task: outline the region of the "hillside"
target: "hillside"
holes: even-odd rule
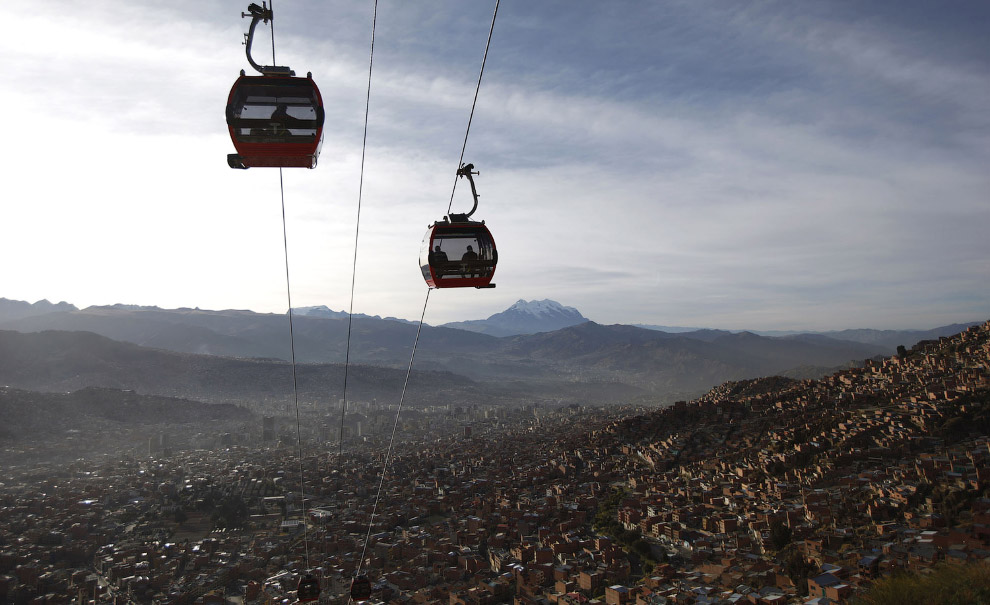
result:
[[[26,390],[65,392],[93,386],[135,390],[141,393],[193,399],[208,402],[244,404],[256,408],[281,407],[293,398],[292,366],[281,360],[247,359],[180,353],[143,347],[84,332],[45,331],[34,334],[0,330],[0,384]],[[609,402],[643,396],[643,392],[636,388],[585,380],[572,384],[550,383],[531,384],[508,381],[500,383],[479,383],[450,372],[415,369],[409,383],[406,399],[409,404],[436,404],[453,400],[483,403],[529,399],[572,397],[577,401]],[[307,409],[323,409],[343,395],[344,365],[297,363],[296,378],[300,400]],[[348,370],[348,399],[368,401],[378,399],[387,402],[397,401],[405,379],[405,369],[353,364]]]
[[[714,334],[710,340],[619,325],[605,326],[592,322],[586,323],[549,333],[504,339],[501,351],[507,358],[533,361],[540,360],[561,374],[612,377],[658,392],[700,392],[726,380],[777,374],[799,366],[833,368],[876,355],[879,351],[874,347],[826,339],[816,342],[782,338],[774,339],[748,334]]]
[[[141,394],[130,390],[90,387],[72,392],[36,392],[0,385],[0,417],[5,418],[0,430],[0,461],[4,464],[67,462],[82,458],[97,458],[112,455],[146,455],[149,451],[149,438],[160,448],[179,447],[184,449],[213,447],[221,435],[230,431],[245,432],[260,424],[259,416],[244,407],[230,404],[209,404],[180,398]]]
[[[265,402],[286,401],[292,396],[292,365],[279,360],[247,359],[179,353],[142,347],[86,332],[47,331],[27,334],[0,330],[0,383],[37,391],[70,391],[92,386],[135,390],[145,393],[217,402]],[[401,389],[404,372],[394,369],[355,365],[350,370],[348,386],[353,397],[370,399],[378,396],[392,396]],[[299,364],[297,371],[300,396],[306,402],[326,401],[328,394],[343,389],[343,367],[339,364]],[[448,388],[470,388],[470,381],[448,374],[422,372],[411,393],[414,399],[437,390],[429,385],[443,384]]]
[[[771,442],[781,441],[789,445],[770,449],[781,452],[813,441],[819,449],[840,443],[855,442],[874,448],[888,449],[913,435],[930,434],[967,409],[966,402],[981,402],[974,409],[990,406],[990,321],[953,336],[919,343],[902,355],[867,361],[863,367],[847,368],[818,380],[796,380],[779,376],[729,381],[721,384],[691,402],[680,402],[673,408],[626,420],[614,430],[620,441],[635,442],[657,431],[672,433],[686,426],[703,433],[732,433],[735,438],[722,441],[717,450],[719,459],[748,460],[747,466],[757,471],[759,464],[751,456],[766,456],[762,450]],[[970,436],[990,433],[990,415],[977,415],[973,424],[952,423],[951,430]],[[680,459],[707,460],[712,456],[708,448],[712,440],[699,440],[680,451]],[[746,431],[759,426],[772,427],[768,433]],[[861,420],[861,429],[852,428]],[[744,446],[739,440],[746,434]]]
[[[819,380],[794,380],[777,377],[723,383],[695,401],[677,403],[671,408],[621,419],[592,434],[588,447],[600,454],[622,456],[621,471],[608,478],[622,503],[596,518],[596,527],[623,539],[629,530],[663,546],[670,557],[665,576],[680,579],[662,587],[646,582],[628,590],[639,595],[686,593],[709,585],[744,594],[755,586],[773,602],[797,603],[824,593],[835,603],[867,590],[877,576],[908,570],[925,576],[944,563],[986,562],[990,545],[990,438],[990,321],[951,337],[920,343],[902,355],[868,362],[863,368],[849,368]]]
[[[6,420],[0,428],[0,437],[7,441],[41,433],[56,434],[75,429],[81,432],[109,423],[120,426],[199,425],[215,421],[251,421],[256,415],[243,407],[230,404],[209,404],[183,399],[140,394],[133,391],[91,387],[68,393],[41,393],[0,386],[0,414]]]

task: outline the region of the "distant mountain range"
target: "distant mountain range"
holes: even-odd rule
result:
[[[423,326],[415,359],[415,370],[428,387],[421,391],[424,401],[451,387],[468,399],[526,396],[618,401],[645,397],[662,399],[689,398],[725,381],[764,376],[816,377],[866,358],[892,353],[897,344],[912,345],[911,333],[926,338],[958,332],[965,326],[915,332],[850,331],[849,338],[874,338],[874,343],[815,334],[802,334],[774,337],[714,330],[697,330],[677,334],[622,325],[605,326],[587,320],[575,309],[546,300],[518,302],[503,312],[471,324],[475,331],[447,326]],[[251,394],[266,393],[290,357],[287,316],[239,310],[215,311],[115,305],[78,309],[66,303],[25,303],[0,299],[0,332],[0,349],[7,346],[7,357],[0,356],[0,385],[39,390],[72,390],[90,386],[137,389],[158,395],[199,398],[225,393],[218,401],[235,402]],[[367,384],[354,383],[356,391],[371,397],[387,395],[409,362],[417,326],[404,321],[355,315],[352,322],[350,362],[364,368]],[[322,306],[294,312],[295,354],[313,383],[313,392],[332,392],[342,374],[348,324],[346,318]],[[16,335],[49,331],[88,332],[143,347],[129,351],[91,337],[41,334],[34,340]],[[25,358],[25,350],[38,352]],[[491,335],[523,331],[507,336]]]
[[[893,353],[899,345],[908,347],[923,340],[931,340],[954,335],[968,328],[981,322],[951,324],[928,330],[896,330],[850,329],[835,331],[813,332],[785,331],[778,330],[768,331],[752,331],[752,333],[762,336],[775,337],[785,337],[799,335],[820,335],[839,340],[843,340],[881,346]],[[745,330],[708,330],[700,328],[695,328],[641,324],[634,324],[641,328],[679,334],[695,334],[707,332],[724,334],[745,332]]]
[[[30,303],[22,301],[11,300],[4,298],[0,298],[0,323],[6,321],[47,314],[52,313],[74,311],[79,310],[75,306],[65,302],[61,302],[56,304],[51,303],[47,300],[41,300],[34,303]]]
[[[441,327],[453,328],[500,337],[553,331],[588,321],[576,308],[564,306],[554,300],[528,301],[521,299],[506,310],[490,316],[486,319],[444,323]],[[347,311],[334,311],[325,306],[293,307],[294,314],[298,316],[332,319],[348,319]],[[354,314],[354,318],[365,319],[383,319],[408,323],[414,323],[407,320],[390,317],[371,316],[363,314]]]
[[[350,315],[345,311],[334,311],[323,305],[318,306],[298,307],[293,307],[293,313],[300,316],[325,318],[334,319],[347,319]],[[404,319],[392,317],[371,316],[359,313],[355,313],[352,317],[362,319],[382,319],[407,323],[416,323]]]
[[[943,326],[928,330],[891,330],[851,329],[836,331],[822,332],[823,335],[832,338],[882,346],[894,351],[900,345],[908,347],[923,340],[932,340],[957,334],[968,328],[982,322],[970,322]]]

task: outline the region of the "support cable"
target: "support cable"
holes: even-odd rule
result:
[[[359,575],[362,568],[367,551],[379,502],[382,494],[385,477],[393,448],[395,436],[402,406],[410,378],[414,360],[419,341],[432,288],[428,288],[424,302],[420,320],[417,331],[393,424],[392,430],[381,473],[380,480],[360,559],[359,559],[355,576]],[[494,11],[480,71],[458,164],[458,170],[462,164],[484,71],[498,10],[500,0],[496,0]],[[448,209],[448,215],[452,204],[457,182],[456,175]]]
[[[308,542],[308,531],[304,476],[301,437],[301,426],[298,391],[297,368],[294,344],[293,313],[291,298],[291,289],[287,237],[287,225],[285,207],[283,169],[279,166],[279,175],[285,268],[289,326],[294,408],[295,412],[297,445],[297,456],[299,468],[299,485],[300,503],[303,513],[303,538],[305,553],[306,570],[311,569]],[[272,63],[276,65],[275,48],[274,18],[270,20],[272,56]],[[273,0],[271,0],[270,6],[273,16],[274,12]]]
[[[286,285],[288,304],[288,311],[293,390],[296,426],[297,448],[297,455],[299,467],[299,477],[300,483],[299,490],[303,515],[303,521],[306,568],[310,570],[310,563],[308,543],[308,535],[306,502],[304,489],[303,458],[301,440],[301,426],[299,404],[296,359],[294,344],[293,313],[292,308],[288,253],[286,219],[282,168],[279,168],[283,233],[283,240],[286,275]]]
[[[272,17],[270,21],[271,38],[272,56],[272,66],[276,65],[275,50],[274,18],[274,0],[269,0]]]
[[[499,0],[496,0],[490,28],[481,67],[479,74],[473,101],[459,159],[456,168],[460,169],[463,163],[464,156],[473,118],[482,80],[499,7]],[[455,175],[454,183],[447,211],[448,215],[451,209],[458,179],[459,178]]]
[[[356,288],[356,278],[359,243],[360,227],[367,145],[368,128],[370,109],[370,98],[372,81],[377,20],[377,0],[375,0],[373,8],[372,35],[369,56],[368,81],[366,95],[366,102],[363,131],[357,211],[354,241],[354,251],[352,265],[352,275],[345,354],[343,389],[338,436],[338,450],[337,463],[340,464],[343,458],[344,433],[347,403],[347,392],[355,294]],[[334,490],[334,501],[336,504],[337,490]],[[359,562],[358,571],[361,571]]]
[[[433,290],[428,288],[422,312],[407,370],[399,402],[396,411],[389,443],[383,465],[383,469],[380,475],[380,480],[361,556],[358,562],[356,574],[360,574],[368,546],[379,502],[381,498],[386,472],[391,455],[398,423],[405,395],[413,366],[414,359],[422,329],[430,293]]]
[[[343,457],[343,437],[347,400],[347,392],[349,361],[355,291],[361,209],[363,196],[363,188],[370,104],[375,36],[377,17],[377,0],[375,0],[374,6],[373,21],[366,102],[360,171],[358,203],[354,243],[354,251],[352,269],[352,276],[346,345],[343,385],[343,399],[341,409],[338,445],[338,461]]]

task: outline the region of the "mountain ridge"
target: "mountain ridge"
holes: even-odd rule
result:
[[[78,310],[75,306],[64,301],[54,304],[45,299],[31,303],[0,297],[0,323],[6,321],[52,313],[73,311]]]
[[[521,312],[561,309],[571,322],[581,316],[581,322],[556,330],[501,337],[444,326],[422,326],[415,359],[417,371],[449,373],[450,377],[483,383],[491,395],[500,384],[545,395],[551,387],[570,391],[585,384],[589,393],[599,393],[598,384],[615,384],[609,401],[623,395],[656,397],[665,400],[688,397],[727,380],[782,374],[798,378],[813,378],[866,359],[893,352],[887,347],[810,334],[772,337],[715,330],[669,333],[620,324],[607,326],[585,319],[576,310],[547,300],[516,303]],[[286,314],[261,314],[244,310],[165,309],[128,305],[114,305],[29,316],[0,322],[0,329],[29,334],[54,330],[65,332],[91,332],[116,341],[177,353],[228,358],[228,364],[290,359]],[[370,368],[397,370],[407,368],[419,326],[403,322],[360,317],[350,320],[303,315],[294,318],[294,356],[299,364],[331,366],[345,362]],[[57,386],[64,390],[89,386],[120,386],[119,377],[91,384],[75,383]],[[349,353],[345,350],[349,323],[352,334]],[[239,365],[235,374],[243,377],[246,371]],[[49,353],[57,358],[64,353],[54,350]]]

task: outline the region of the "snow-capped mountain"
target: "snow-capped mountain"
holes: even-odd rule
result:
[[[324,305],[317,306],[295,307],[293,309],[294,314],[302,316],[317,317],[335,319],[346,319],[349,314],[345,311],[334,311]]]
[[[494,336],[509,336],[521,334],[530,334],[553,331],[583,323],[588,321],[578,310],[572,307],[564,306],[557,302],[549,299],[529,301],[520,299],[506,310],[492,315],[484,320],[474,320],[442,324],[446,327],[461,329],[488,334]]]

